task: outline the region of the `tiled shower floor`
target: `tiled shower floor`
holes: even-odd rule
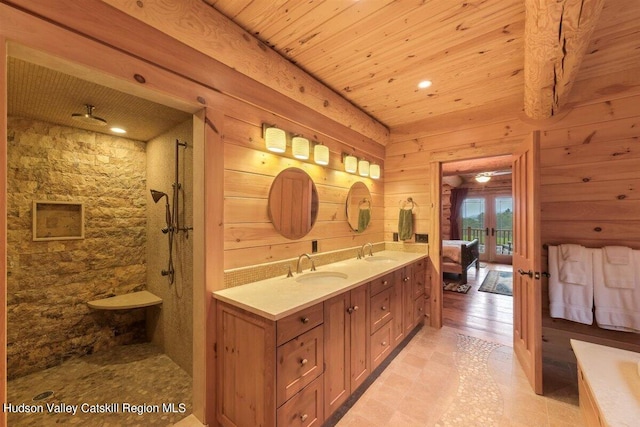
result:
[[[190,376],[152,344],[137,344],[117,347],[104,352],[68,361],[59,366],[9,381],[7,385],[9,402],[14,405],[26,404],[35,409],[42,408],[42,413],[8,413],[8,426],[21,426],[81,425],[102,426],[165,426],[173,424],[191,413],[192,381]],[[74,410],[73,405],[78,405],[76,414],[49,412],[47,404],[60,410],[65,404],[65,409]],[[40,401],[32,401],[33,397],[47,391],[54,391],[53,397]],[[100,409],[104,413],[90,413]],[[173,404],[174,413],[169,404]]]

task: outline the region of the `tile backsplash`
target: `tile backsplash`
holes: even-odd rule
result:
[[[253,282],[276,277],[281,275],[285,277],[289,269],[295,273],[298,257],[293,258],[280,261],[227,270],[224,273],[224,288],[229,288]],[[316,267],[333,263],[349,259],[353,259],[357,258],[357,254],[360,247],[353,247],[345,249],[321,253],[317,253],[312,255]],[[418,253],[428,253],[428,244],[420,244],[397,242],[379,242],[372,245],[374,254],[384,250],[389,250]],[[310,267],[310,262],[307,260],[303,260],[303,268],[307,271]]]

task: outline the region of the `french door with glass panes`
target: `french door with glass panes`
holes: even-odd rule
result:
[[[494,194],[496,195],[469,196],[463,202],[461,213],[462,217],[460,223],[462,228],[461,233],[462,239],[467,240],[479,239],[480,260],[482,261],[511,264],[513,247],[513,200],[511,194]]]

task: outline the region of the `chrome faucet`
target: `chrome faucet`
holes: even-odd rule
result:
[[[310,260],[311,264],[311,271],[316,271],[316,269],[314,261],[311,256],[307,253],[304,253],[299,256],[296,269],[296,273],[301,273],[302,271],[300,267],[301,265],[301,261],[303,257],[307,257]]]
[[[373,246],[371,243],[366,243],[362,245],[358,252],[358,258],[356,259],[360,259],[365,257],[365,247],[369,246],[369,256],[373,256],[372,250]]]

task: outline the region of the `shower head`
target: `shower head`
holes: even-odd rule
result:
[[[166,193],[159,191],[151,189],[150,191],[153,199],[155,203],[159,203],[158,202],[161,198],[166,196],[167,198],[167,204],[168,202],[168,196]]]
[[[72,119],[81,122],[85,124],[92,125],[104,126],[108,123],[104,119],[93,115],[94,106],[89,104],[85,104],[86,112],[85,114],[80,113],[76,113],[72,114]]]

